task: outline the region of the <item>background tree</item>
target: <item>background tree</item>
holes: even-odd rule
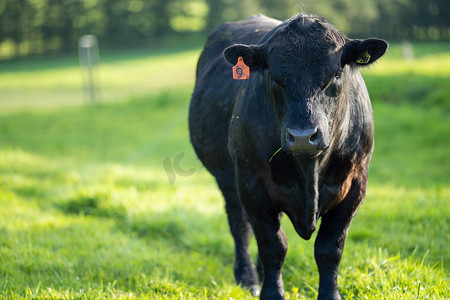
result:
[[[323,16],[339,29],[351,37],[360,37],[377,36],[392,40],[448,40],[450,33],[450,0],[307,0],[300,2],[296,0],[170,0],[163,1],[159,0],[0,0],[0,58],[5,58],[44,53],[68,53],[76,51],[77,39],[84,34],[94,34],[98,36],[103,49],[134,47],[143,47],[168,37],[189,36],[193,34],[207,34],[218,25],[226,21],[233,21],[246,18],[254,14],[262,12],[269,16],[280,19],[285,19],[303,11]]]

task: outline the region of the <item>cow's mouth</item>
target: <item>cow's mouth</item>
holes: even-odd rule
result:
[[[290,153],[293,155],[302,158],[315,158],[319,156],[323,153],[323,150],[302,150],[300,151],[295,151]]]

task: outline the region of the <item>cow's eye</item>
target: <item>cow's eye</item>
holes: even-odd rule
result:
[[[337,70],[335,74],[335,79],[340,79],[342,75],[343,70],[341,69],[343,68],[341,68]]]

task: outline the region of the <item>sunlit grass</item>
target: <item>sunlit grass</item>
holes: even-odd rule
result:
[[[0,178],[2,211],[0,217],[2,262],[0,272],[4,280],[0,290],[24,294],[49,295],[57,299],[65,294],[98,297],[110,297],[114,294],[124,297],[156,297],[158,292],[170,298],[189,294],[193,298],[203,298],[250,297],[232,285],[233,244],[228,230],[221,197],[209,175],[202,169],[191,177],[179,178],[173,186],[169,184],[162,169],[110,164],[99,164],[87,169],[72,162],[50,160],[17,150],[0,152],[2,174]],[[341,289],[348,298],[365,296],[371,299],[394,299],[415,297],[420,286],[420,293],[432,298],[447,295],[442,259],[448,258],[445,251],[449,241],[445,234],[448,221],[448,199],[450,191],[447,187],[411,189],[386,185],[371,185],[365,202],[353,224],[348,240],[341,269]],[[290,299],[311,299],[317,289],[317,275],[313,257],[313,243],[300,240],[288,220],[284,218],[283,222],[289,239],[289,251],[284,270],[286,286]],[[31,171],[15,176],[4,171],[15,170],[17,165],[28,165]]]
[[[153,55],[149,49],[148,56],[139,55],[134,58],[132,54],[126,59],[118,59],[105,57],[105,62],[101,61],[98,67],[94,69],[94,81],[99,91],[99,101],[117,101],[125,99],[131,96],[137,97],[145,95],[158,93],[161,89],[167,89],[175,87],[193,86],[193,77],[195,73],[196,62],[201,50],[195,50],[165,55]],[[32,68],[28,70],[22,66],[19,71],[14,71],[10,65],[5,72],[0,69],[0,108],[2,112],[21,109],[25,107],[33,109],[48,109],[54,107],[82,105],[87,101],[83,93],[83,74],[74,57],[63,61],[68,65],[60,68],[49,69],[45,68],[45,60],[42,64],[42,68]]]
[[[398,44],[391,45],[388,49],[387,54],[378,62],[373,66],[369,68],[369,73],[373,75],[394,75],[401,74],[406,75],[410,74],[426,76],[450,76],[450,46],[447,42],[435,45],[421,44],[411,44],[411,46],[415,55],[412,60],[407,60],[403,58],[402,50],[402,46]]]
[[[140,168],[115,165],[104,165],[88,170],[75,164],[67,164],[63,167],[71,170],[66,176],[57,172],[59,163],[18,152],[1,154],[11,158],[2,164],[2,170],[13,169],[23,161],[35,172],[11,179],[6,173],[2,178],[2,186],[10,189],[2,197],[3,214],[1,219],[8,222],[0,226],[8,233],[2,237],[4,254],[20,266],[26,265],[35,268],[6,275],[13,287],[32,287],[39,283],[45,287],[54,285],[51,295],[57,299],[75,284],[76,289],[68,294],[73,295],[87,285],[95,288],[85,295],[95,296],[128,295],[156,295],[154,291],[162,289],[170,298],[192,293],[196,299],[205,288],[210,298],[219,292],[234,297],[236,288],[227,291],[223,285],[232,286],[232,242],[229,235],[221,197],[205,172],[201,171],[192,177],[181,178],[171,187],[161,171],[157,172]],[[444,255],[448,242],[442,234],[446,231],[449,190],[418,189],[408,190],[396,187],[372,185],[365,202],[353,225],[348,241],[341,272],[343,288],[348,294],[381,296],[391,294],[387,299],[414,296],[420,280],[423,295],[442,295],[445,291],[445,282],[440,266],[432,268],[429,263]],[[284,225],[288,233],[290,248],[285,268],[286,285],[289,290],[309,298],[314,295],[309,286],[318,289],[312,252],[312,243],[301,241],[285,219]],[[71,267],[74,271],[58,275],[64,277],[64,282],[55,284],[55,271],[56,267],[65,269]],[[127,282],[115,285],[111,291],[101,288],[101,282],[110,285],[119,279]],[[4,270],[16,269],[9,258],[3,265]],[[430,257],[422,264],[423,253],[431,249]],[[137,276],[136,282],[130,285],[128,276]],[[48,289],[44,288],[40,295],[46,295]],[[46,280],[46,267],[51,269]],[[125,259],[126,265],[116,263]],[[417,248],[422,255],[414,255]],[[26,254],[16,258],[15,253]],[[379,285],[371,291],[368,287]],[[25,274],[26,281],[19,280]],[[77,283],[77,277],[85,281]],[[182,272],[176,271],[182,265]]]

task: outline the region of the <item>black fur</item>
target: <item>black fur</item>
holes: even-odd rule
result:
[[[284,212],[290,219],[299,235],[305,239],[310,239],[320,216],[322,221],[315,243],[315,257],[320,274],[319,299],[340,299],[337,283],[337,273],[349,225],[364,197],[367,184],[367,172],[373,148],[373,120],[370,100],[363,80],[357,68],[372,63],[384,53],[388,44],[380,39],[350,40],[323,19],[312,15],[302,14],[283,22],[259,15],[244,21],[223,24],[210,35],[198,62],[195,90],[192,97],[189,116],[189,125],[192,143],[199,158],[216,179],[225,199],[230,228],[235,242],[235,277],[237,282],[255,294],[259,293],[258,269],[262,281],[261,299],[284,299],[281,269],[287,249],[287,240],[279,222]],[[232,80],[231,68],[240,55],[251,68],[250,80]],[[254,266],[248,251],[248,243],[252,229],[256,237],[259,253],[258,268]],[[366,63],[357,63],[366,51],[370,56]],[[281,147],[281,151],[270,157]]]

